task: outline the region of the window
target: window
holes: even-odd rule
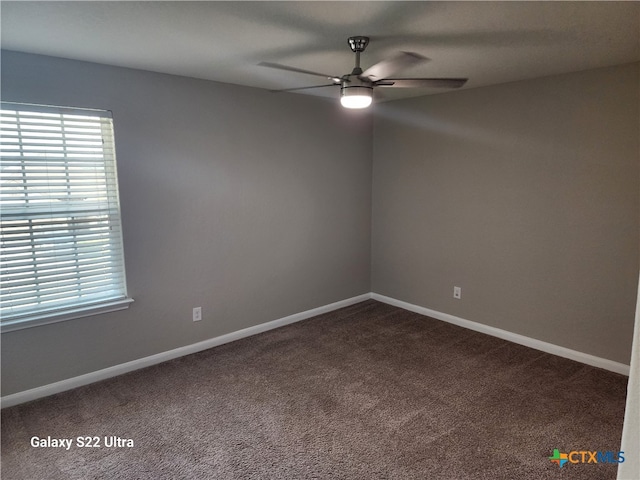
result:
[[[0,110],[0,320],[3,332],[127,307],[131,300],[127,298],[112,119],[110,112],[2,102]]]

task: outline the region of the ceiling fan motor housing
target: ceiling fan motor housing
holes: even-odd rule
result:
[[[365,78],[359,78],[359,76],[351,74],[352,75],[347,75],[342,78],[341,88],[344,89],[352,89],[350,88],[357,89],[363,89],[361,88],[373,90],[373,83]]]

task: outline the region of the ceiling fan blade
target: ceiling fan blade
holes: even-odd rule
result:
[[[275,63],[267,62],[260,62],[258,65],[260,66],[282,70],[318,76],[330,79],[336,82],[340,82],[341,78],[336,76],[315,72],[306,70],[288,66]]]
[[[380,62],[370,67],[361,74],[359,78],[365,78],[371,81],[381,80],[411,66],[428,60],[427,58],[412,52],[399,52],[391,57]]]
[[[412,79],[385,79],[374,82],[374,86],[386,87],[405,88],[432,87],[433,88],[460,88],[469,80],[465,78],[414,78]]]
[[[305,87],[291,88],[286,89],[270,90],[270,91],[275,93],[282,92],[286,92],[302,90],[318,88],[335,86],[339,86],[339,84],[333,83],[331,84],[321,85]]]

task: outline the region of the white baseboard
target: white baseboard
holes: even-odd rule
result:
[[[361,302],[368,299],[372,299],[430,317],[542,351],[617,373],[629,376],[630,366],[535,339],[409,303],[375,293],[368,293],[309,310],[227,334],[196,343],[75,377],[2,397],[0,400],[2,409],[69,390],[194,353],[290,324]]]
[[[5,396],[0,399],[2,409],[86,385],[160,363],[191,354],[237,340],[300,321],[335,310],[358,303],[371,298],[371,293],[361,295],[302,312],[203,341],[114,366],[50,384]]]
[[[371,292],[372,299],[417,313],[486,334],[548,353],[624,375],[629,376],[630,366],[617,362],[581,352],[511,332],[440,312]]]

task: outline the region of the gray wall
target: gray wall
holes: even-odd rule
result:
[[[638,275],[640,227],[639,66],[635,64],[620,66],[395,102],[377,106],[374,124],[372,291],[380,294],[615,361],[629,364]],[[462,287],[462,300],[452,299],[453,285]]]
[[[275,95],[262,90],[47,57],[2,52],[2,100],[111,109],[114,114],[129,291],[135,302],[129,310],[2,334],[2,396],[29,389],[196,342],[371,291],[623,363],[629,363],[638,272],[640,223],[639,66],[635,64],[377,105],[373,138],[368,114],[343,111],[336,102],[294,94]],[[191,323],[191,307],[203,306],[204,321]],[[451,298],[454,284],[463,287],[462,301]],[[372,158],[373,162],[373,229],[371,224]]]
[[[2,52],[2,100],[108,109],[113,110],[129,294],[136,300],[128,310],[2,334],[2,395],[10,394],[179,347],[327,304],[370,291],[371,117],[339,108],[339,102],[292,94],[274,94],[263,90],[48,57]],[[191,322],[191,308],[203,306],[203,322]]]

